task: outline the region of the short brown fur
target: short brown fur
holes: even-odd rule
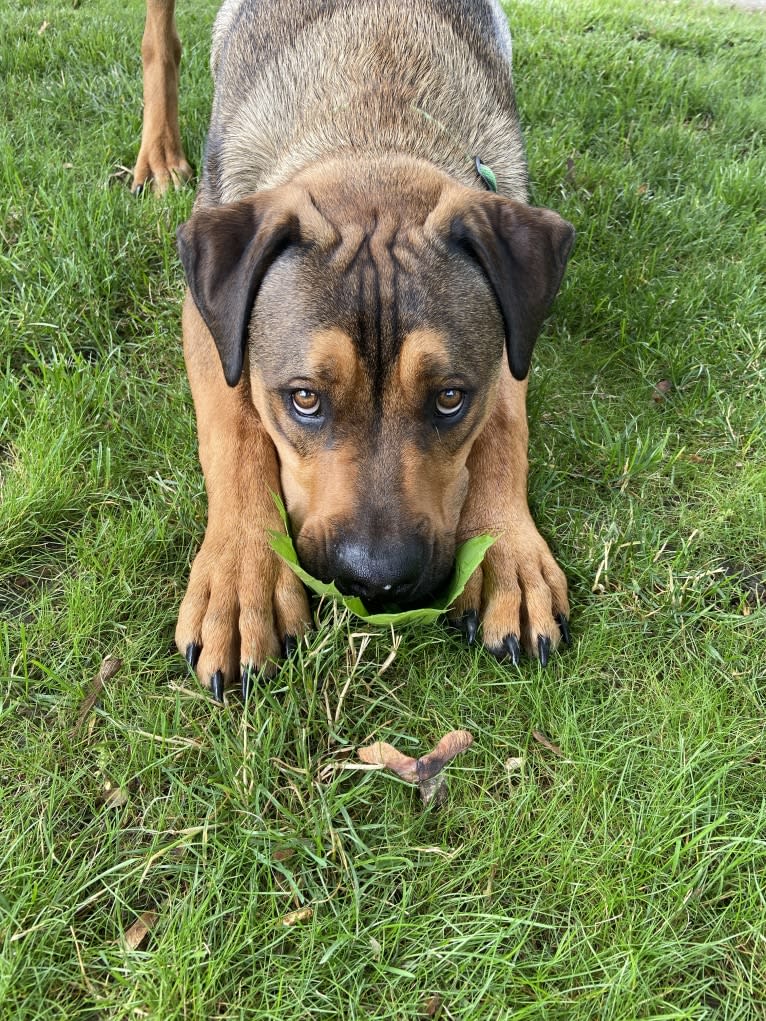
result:
[[[447,578],[457,541],[490,530],[498,539],[453,610],[457,616],[482,613],[484,644],[498,655],[513,655],[514,640],[543,659],[559,639],[559,617],[568,613],[565,579],[532,521],[526,502],[527,459],[526,378],[534,341],[563,275],[574,232],[556,213],[526,206],[526,174],[510,75],[510,38],[496,0],[302,0],[226,0],[215,24],[212,64],[216,91],[204,170],[193,217],[179,231],[179,248],[190,288],[184,307],[184,349],[195,405],[209,505],[208,527],[180,613],[176,643],[216,694],[244,668],[275,661],[286,636],[300,635],[309,622],[307,597],[295,578],[267,547],[266,533],[278,523],[271,492],[285,497],[300,558],[309,570],[374,600],[392,593],[405,603],[425,600]],[[184,173],[177,125],[177,45],[170,1],[150,0],[147,17],[145,130],[135,183],[154,178],[159,187]],[[473,164],[474,154],[493,167],[500,194],[486,192]]]

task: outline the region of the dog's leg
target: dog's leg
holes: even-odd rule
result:
[[[480,613],[484,645],[497,656],[518,663],[521,647],[546,665],[550,651],[562,638],[569,639],[567,581],[534,523],[527,504],[528,432],[526,413],[527,381],[515,381],[505,365],[497,404],[469,456],[470,489],[461,515],[458,539],[488,532],[498,537],[452,611],[471,641],[475,635]]]
[[[275,449],[251,402],[245,378],[233,389],[226,384],[215,344],[188,292],[183,311],[184,352],[197,418],[200,457],[208,495],[208,522],[204,541],[194,561],[187,591],[180,610],[176,634],[177,647],[220,702],[224,685],[239,677],[245,690],[253,674],[265,667],[268,672],[290,644],[304,632],[310,619],[306,593],[300,581],[268,546],[268,530],[283,530],[271,493],[280,493],[279,470]]]
[[[133,175],[132,189],[136,194],[150,181],[154,190],[161,193],[172,183],[177,186],[191,176],[192,171],[185,157],[180,137],[178,114],[178,71],[181,54],[181,44],[175,27],[174,0],[147,0],[147,13],[142,45],[144,110],[141,147]]]

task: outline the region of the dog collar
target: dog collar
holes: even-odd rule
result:
[[[478,156],[474,159],[475,167],[477,173],[484,183],[485,187],[490,191],[497,193],[497,183],[495,175],[489,166],[485,165]]]

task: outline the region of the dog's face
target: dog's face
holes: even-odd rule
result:
[[[504,357],[519,380],[526,376],[534,340],[560,282],[572,240],[573,230],[556,214],[455,185],[436,171],[389,166],[384,180],[360,167],[350,183],[347,166],[306,177],[230,206],[199,210],[179,232],[179,245],[192,294],[218,347],[227,381],[234,386],[247,371],[252,399],[279,453],[283,489],[301,561],[310,572],[372,602],[383,599],[405,604],[422,600],[445,581],[453,562],[456,530],[468,487],[467,457],[492,408]]]

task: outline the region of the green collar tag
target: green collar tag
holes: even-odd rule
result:
[[[476,171],[483,181],[487,189],[493,192],[497,193],[497,181],[494,173],[489,166],[485,165],[478,156],[475,159],[475,165]]]

